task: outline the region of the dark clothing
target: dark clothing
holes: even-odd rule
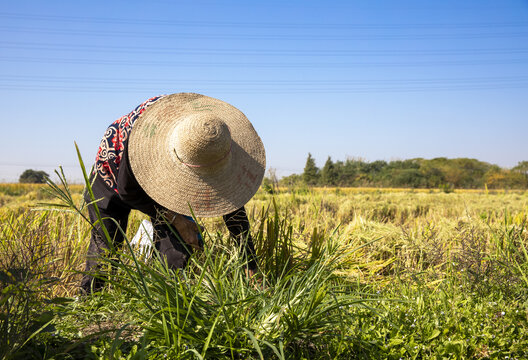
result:
[[[154,229],[154,243],[155,247],[166,260],[168,265],[173,269],[182,268],[186,265],[188,259],[192,253],[192,249],[179,239],[159,216],[155,215],[150,218]],[[108,252],[111,254],[112,250],[106,240],[105,235],[99,224],[92,228],[90,244],[88,250],[86,266],[85,270],[87,273],[83,278],[81,284],[83,291],[87,293],[100,290],[104,284],[104,282],[101,277],[94,278],[92,274],[95,271],[99,271],[101,266],[100,258]],[[122,245],[124,237],[119,227],[126,232],[128,217],[132,208],[130,205],[124,202],[117,196],[113,196],[108,199],[104,198],[106,205],[105,207],[98,206],[102,221],[109,234],[112,239],[112,247],[118,248]],[[101,189],[107,191],[105,183],[99,179],[96,179],[93,185],[94,194],[96,199],[102,197]],[[97,221],[97,216],[93,205],[88,206],[90,220],[94,225]],[[90,201],[85,193],[86,202]]]
[[[184,243],[180,236],[164,222],[160,215],[165,209],[148,196],[138,183],[131,169],[128,157],[128,138],[133,124],[147,106],[160,99],[162,97],[154,97],[139,106],[132,112],[114,122],[106,131],[97,154],[96,165],[92,174],[92,187],[103,222],[113,242],[112,246],[119,247],[123,241],[123,236],[113,219],[126,231],[130,210],[135,209],[141,211],[150,217],[154,228],[154,246],[166,260],[170,268],[184,268],[193,250]],[[90,273],[100,268],[100,258],[110,248],[101,227],[97,225],[92,228],[91,239],[88,251],[86,267],[87,274],[83,277],[81,286],[84,291],[98,290],[104,285],[104,281],[98,278],[94,278]],[[256,259],[254,247],[249,231],[249,222],[244,207],[243,207],[223,217],[230,234],[239,244],[245,256],[248,256],[248,265],[250,269],[256,269]],[[97,220],[93,205],[89,205],[89,211],[90,221],[94,224]],[[89,196],[85,194],[86,201],[90,202]]]
[[[151,199],[139,186],[135,188],[132,184],[137,182],[130,172],[131,177],[124,183],[128,184],[118,193],[112,191],[98,176],[93,183],[92,188],[96,199],[103,199],[97,203],[103,223],[113,241],[112,246],[119,248],[123,242],[123,236],[116,223],[126,232],[128,217],[132,209],[137,209],[149,215],[154,229],[154,246],[166,260],[170,268],[184,268],[192,252],[192,248],[185,244],[175,229],[171,229],[157,212],[164,209]],[[88,250],[85,274],[80,285],[84,292],[99,291],[105,283],[101,278],[94,278],[91,273],[100,269],[100,259],[110,248],[106,241],[104,233],[99,225],[92,228],[90,244]],[[245,244],[241,247],[244,256],[248,257],[248,268],[256,270],[256,256],[253,243],[249,231],[249,223],[245,209],[242,207],[232,213],[222,216],[231,236],[239,243]],[[97,217],[93,205],[88,206],[90,219],[93,225],[97,221]],[[86,202],[90,201],[86,193],[85,195]]]
[[[164,209],[147,195],[145,191],[141,188],[132,172],[128,158],[128,143],[126,143],[123,151],[123,155],[119,165],[115,170],[116,185],[115,189],[111,189],[98,173],[96,179],[92,186],[94,193],[97,193],[96,199],[101,199],[98,203],[99,208],[107,208],[110,202],[117,202],[128,208],[139,210],[154,219],[157,215],[157,211]]]
[[[93,291],[98,291],[104,286],[104,279],[92,276],[94,272],[99,272],[101,266],[100,257],[107,255],[106,252],[110,251],[110,247],[106,240],[105,235],[99,223],[91,229],[91,238],[88,250],[85,271],[86,272],[81,281],[81,290],[85,293],[89,293]],[[124,238],[117,225],[112,219],[116,221],[123,230],[126,230],[130,209],[124,206],[117,201],[113,201],[103,198],[105,201],[105,207],[98,206],[103,225],[107,230],[113,240],[112,246],[117,247],[121,246]],[[93,205],[88,206],[89,217],[92,224],[96,224],[98,219]],[[96,180],[94,184],[93,189],[96,198],[100,198],[102,194],[98,190],[98,183],[101,182]],[[85,201],[90,202],[89,198],[85,193]]]

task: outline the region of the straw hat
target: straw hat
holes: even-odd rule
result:
[[[194,93],[179,93],[163,97],[147,108],[135,122],[130,135],[128,147],[130,165],[139,184],[151,198],[164,207],[180,214],[191,215],[190,207],[196,216],[208,217],[224,215],[238,209],[250,200],[260,186],[265,170],[265,152],[263,143],[250,122],[241,111],[229,104],[217,99]]]

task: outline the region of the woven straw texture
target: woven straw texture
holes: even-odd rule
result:
[[[175,212],[186,215],[191,215],[191,208],[196,216],[205,217],[225,215],[241,207],[250,200],[260,186],[265,170],[265,151],[262,141],[245,115],[233,106],[217,99],[194,93],[180,93],[166,96],[147,108],[135,123],[130,135],[128,147],[129,159],[134,174],[139,184],[151,198],[161,205]]]

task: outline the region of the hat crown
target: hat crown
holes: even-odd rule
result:
[[[176,138],[174,144],[174,151],[180,161],[187,166],[199,168],[202,167],[210,167],[222,163],[229,153],[231,148],[231,134],[229,128],[225,122],[215,116],[199,114],[186,117],[176,128]]]

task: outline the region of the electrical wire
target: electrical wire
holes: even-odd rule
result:
[[[431,86],[419,86],[395,87],[397,86],[375,87],[294,87],[290,86],[270,87],[263,88],[242,86],[236,87],[204,87],[197,83],[188,87],[197,92],[240,94],[330,94],[344,93],[346,94],[369,93],[395,93],[418,92],[441,92],[491,90],[524,89],[528,89],[528,81],[516,83],[470,84]],[[0,84],[0,90],[13,91],[47,91],[70,92],[84,93],[88,92],[103,93],[163,93],[171,90],[173,86],[161,87],[155,84],[149,84],[145,86],[134,87],[130,86],[88,86],[84,84],[77,84],[69,86],[37,85],[18,85],[20,84],[6,85]],[[181,87],[182,83],[177,85]]]
[[[316,33],[310,34],[279,34],[275,35],[267,33],[265,34],[249,34],[240,32],[227,34],[217,33],[211,33],[201,34],[194,32],[187,32],[169,33],[165,31],[161,32],[141,32],[132,30],[120,31],[113,29],[111,32],[103,30],[93,30],[65,29],[34,27],[22,27],[0,26],[0,31],[5,33],[9,32],[18,34],[22,33],[37,34],[48,34],[66,36],[79,36],[102,37],[106,38],[110,35],[114,37],[134,39],[142,38],[161,39],[182,39],[223,40],[278,40],[287,41],[291,40],[300,41],[304,40],[315,41],[378,40],[450,40],[494,38],[504,38],[509,39],[521,37],[528,37],[528,32],[491,32],[444,34],[434,33],[404,34],[396,34],[392,32],[389,34],[353,34],[341,35]]]
[[[528,48],[475,48],[453,49],[437,49],[431,50],[427,49],[395,50],[351,50],[329,49],[293,50],[286,49],[282,50],[270,49],[233,49],[211,48],[206,49],[178,48],[167,46],[160,47],[160,46],[153,47],[145,46],[138,47],[116,46],[86,45],[57,44],[35,43],[25,43],[4,41],[0,41],[0,46],[4,48],[15,49],[53,51],[76,51],[99,52],[110,53],[114,52],[121,53],[145,53],[150,54],[157,53],[187,55],[221,55],[288,56],[323,56],[327,57],[350,56],[407,56],[411,55],[416,56],[420,55],[425,56],[480,55],[491,55],[498,54],[502,55],[523,54],[528,54]]]
[[[524,64],[528,64],[528,58],[524,59],[520,58],[506,59],[491,59],[453,60],[407,61],[369,61],[325,62],[321,61],[315,62],[273,62],[269,61],[261,62],[242,59],[238,61],[192,61],[170,60],[165,61],[155,60],[131,60],[128,56],[126,60],[108,59],[68,58],[60,57],[56,58],[42,57],[0,56],[0,62],[31,63],[37,63],[41,64],[45,63],[56,64],[89,65],[98,66],[102,65],[119,66],[125,66],[188,67],[228,68],[232,67],[237,68],[337,68],[364,67],[420,67],[443,66],[474,66],[493,65]]]
[[[123,78],[101,77],[59,76],[35,75],[20,75],[0,74],[0,81],[20,83],[22,82],[41,83],[90,83],[116,85],[144,85],[145,83],[164,84],[170,85],[176,83],[199,83],[205,85],[223,85],[250,86],[254,85],[267,86],[299,85],[306,86],[337,85],[357,86],[368,85],[384,86],[387,85],[395,86],[414,85],[434,85],[457,84],[487,84],[528,82],[528,76],[510,76],[447,78],[425,78],[403,79],[369,79],[355,80],[349,79],[331,80],[279,79],[275,80],[265,79],[245,79],[241,80],[225,79],[194,79],[176,78],[172,79],[168,78]]]
[[[1,12],[0,18],[8,19],[42,21],[83,23],[100,24],[117,24],[132,25],[136,26],[141,25],[200,27],[208,28],[229,27],[257,28],[268,29],[368,29],[382,29],[386,30],[403,29],[429,29],[433,27],[437,28],[448,29],[487,28],[497,29],[495,28],[528,27],[528,22],[524,21],[510,22],[454,23],[440,23],[384,24],[367,23],[361,24],[339,23],[306,23],[254,22],[234,22],[212,21],[167,20],[160,19],[150,20],[138,18],[83,17],[79,16],[48,15],[36,14],[28,14]]]

